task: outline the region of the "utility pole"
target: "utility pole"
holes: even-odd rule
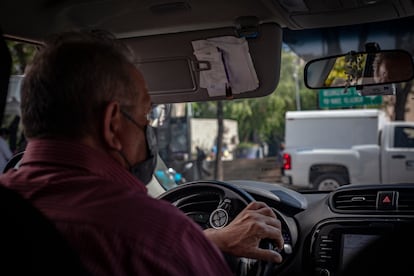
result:
[[[215,166],[214,175],[215,179],[220,180],[222,181],[224,177],[223,172],[222,156],[223,138],[224,129],[223,114],[223,103],[221,100],[217,101],[217,113],[218,133],[217,131],[216,153]]]
[[[296,95],[296,108],[299,112],[301,109],[300,95],[299,84],[299,77],[298,73],[299,65],[300,60],[298,56],[297,58],[294,71],[293,78],[294,76]]]

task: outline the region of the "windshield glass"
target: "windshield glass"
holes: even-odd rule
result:
[[[392,84],[393,92],[387,95],[373,95],[363,96],[355,89],[308,89],[304,83],[304,68],[309,58],[319,58],[331,52],[310,52],[312,47],[301,47],[305,45],[311,45],[314,38],[311,34],[315,32],[326,35],[323,41],[328,45],[337,43],[320,30],[294,31],[285,30],[286,36],[281,55],[282,68],[278,85],[274,93],[261,98],[185,103],[176,103],[154,109],[159,159],[154,176],[164,191],[185,183],[198,180],[234,180],[241,179],[267,182],[302,191],[323,190],[332,190],[355,181],[362,184],[379,183],[381,176],[390,183],[408,182],[414,178],[414,170],[400,171],[408,165],[401,160],[383,161],[392,168],[386,175],[376,164],[380,164],[379,155],[383,145],[388,143],[393,150],[402,154],[414,154],[412,126],[398,127],[398,133],[390,133],[384,138],[386,124],[393,121],[414,121],[414,99],[412,95],[411,82]],[[13,76],[10,83],[6,109],[2,127],[10,130],[8,140],[11,150],[15,153],[25,148],[25,141],[21,126],[19,110],[19,84],[24,76],[24,68],[37,48],[27,45],[21,46],[16,42],[8,42],[14,56]],[[398,48],[413,53],[411,43],[401,40]],[[352,47],[340,47],[340,51],[331,54],[345,53],[350,50],[358,50],[353,41]],[[395,137],[404,137],[404,149],[396,141]],[[309,37],[309,43],[298,44],[297,36],[302,36],[302,41]],[[344,37],[349,41],[362,38],[348,34]],[[363,45],[375,36],[369,35],[364,42],[356,43]],[[21,60],[17,59],[18,53],[26,55]],[[352,171],[364,171],[363,176]],[[387,48],[393,48],[386,44],[380,44]]]
[[[413,109],[402,114],[396,110],[396,102],[411,91],[411,82],[396,84],[392,86],[397,92],[386,95],[372,95],[362,96],[355,88],[345,89],[310,89],[305,86],[303,73],[306,61],[295,52],[285,43],[282,52],[282,67],[280,79],[277,89],[271,95],[261,98],[237,100],[215,101],[200,103],[181,103],[173,104],[166,123],[158,129],[159,153],[167,167],[181,174],[181,183],[198,180],[228,180],[243,179],[269,182],[300,191],[331,190],[350,183],[353,176],[348,165],[361,164],[367,175],[360,179],[361,183],[379,183],[379,168],[368,165],[367,161],[352,159],[360,152],[354,149],[363,145],[371,151],[371,157],[360,157],[380,161],[378,156],[381,144],[381,132],[386,124],[399,117],[406,121],[414,121]],[[407,97],[403,105],[413,106],[413,97]],[[414,175],[407,175],[406,182]],[[320,53],[315,53],[315,57],[320,57]]]

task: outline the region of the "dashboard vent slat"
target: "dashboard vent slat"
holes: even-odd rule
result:
[[[391,212],[396,213],[414,213],[414,190],[402,187],[394,188],[389,186],[379,189],[350,189],[334,192],[330,199],[330,205],[333,211],[340,213],[352,212],[355,213],[365,213],[380,212],[387,213]],[[395,195],[395,206],[386,206],[380,205],[381,197],[385,193],[389,193],[390,196]]]
[[[336,193],[332,198],[332,206],[334,210],[343,211],[365,211],[376,210],[376,203],[377,191],[373,190],[372,191],[366,190],[352,190],[348,191],[344,191]]]
[[[408,189],[403,189],[405,190],[399,193],[398,208],[401,211],[414,211],[414,191],[412,191]]]

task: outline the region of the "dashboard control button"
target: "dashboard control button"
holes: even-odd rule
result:
[[[397,208],[397,203],[396,205],[398,193],[394,191],[379,191],[377,195],[377,209],[380,210],[396,210]]]
[[[327,269],[320,269],[319,274],[319,276],[330,276],[330,271]]]

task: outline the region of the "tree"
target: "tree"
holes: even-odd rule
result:
[[[384,99],[383,108],[391,120],[398,121],[405,121],[406,107],[407,99],[409,95],[412,90],[412,81],[401,84],[396,84],[396,91],[397,89],[396,95],[388,96],[383,96]]]
[[[279,83],[277,89],[269,95],[261,98],[246,99],[223,101],[223,116],[227,119],[234,119],[238,121],[240,141],[256,143],[264,142],[271,143],[276,140],[282,141],[284,137],[285,118],[284,117],[286,111],[296,109],[295,101],[296,85],[294,77],[295,70],[297,71],[299,80],[303,80],[303,70],[304,64],[302,61],[298,62],[298,57],[289,49],[285,47],[282,52],[282,66]],[[316,92],[308,89],[304,86],[303,81],[300,81],[299,87],[302,109],[317,109],[317,96]],[[218,105],[213,102],[205,103],[193,103],[194,116],[205,118],[216,118]],[[294,67],[299,65],[299,68]]]
[[[7,43],[9,50],[11,53],[13,65],[12,68],[12,74],[24,74],[27,65],[33,58],[37,50],[36,46],[31,44],[16,41],[12,41],[8,40]]]
[[[271,142],[276,137],[283,141],[284,134],[285,120],[284,116],[286,111],[296,109],[295,99],[296,89],[296,85],[294,76],[295,72],[299,73],[298,79],[303,80],[303,62],[297,62],[298,58],[289,48],[283,48],[282,55],[282,66],[279,83],[277,89],[267,97],[245,100],[239,100],[231,102],[226,102],[225,113],[226,118],[236,119],[239,123],[239,130],[240,140],[244,142],[252,142],[257,143],[262,141]],[[299,82],[299,92],[303,109],[315,109],[317,106],[317,96],[315,92],[306,88],[302,81]]]

